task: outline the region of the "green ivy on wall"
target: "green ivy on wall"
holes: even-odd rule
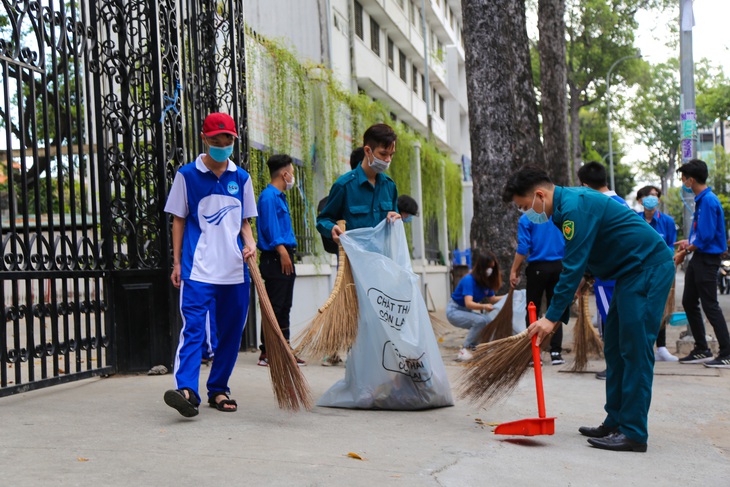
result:
[[[249,31],[247,42],[247,76],[266,76],[266,97],[264,123],[270,146],[263,152],[250,148],[250,170],[257,194],[268,182],[268,172],[265,163],[270,151],[290,153],[296,142],[301,145],[303,154],[301,170],[305,186],[303,190],[305,199],[314,204],[303,216],[309,228],[315,228],[315,203],[327,194],[315,194],[314,177],[323,178],[327,189],[336,178],[349,169],[349,155],[342,146],[342,128],[349,116],[351,126],[343,129],[351,131],[353,148],[360,145],[364,131],[372,124],[385,123],[392,126],[398,137],[395,154],[388,173],[396,183],[399,194],[412,194],[411,177],[416,141],[421,145],[421,170],[422,190],[421,213],[424,218],[438,217],[445,196],[448,232],[452,245],[461,231],[462,221],[462,192],[460,167],[432,142],[402,123],[392,120],[389,107],[363,93],[353,94],[339,84],[331,71],[319,65],[302,65],[292,53],[275,41],[256,35]],[[249,89],[247,100],[252,107],[260,101],[253,89]],[[255,82],[248,82],[247,87],[257,86]],[[445,187],[444,196],[441,188],[442,180]]]

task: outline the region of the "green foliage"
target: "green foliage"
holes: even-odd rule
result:
[[[720,67],[712,65],[709,60],[703,58],[695,67],[696,87],[696,96],[697,118],[698,126],[703,127],[711,127],[713,123],[716,119],[725,120],[730,120],[730,81]]]
[[[579,92],[582,106],[590,105],[605,95],[605,78],[612,64],[621,57],[635,55],[634,34],[639,25],[635,15],[638,9],[665,3],[642,0],[566,0],[567,71],[569,84],[577,88]],[[639,74],[640,63],[633,59],[628,59],[615,67],[612,73],[613,81],[624,79],[631,84]]]
[[[687,238],[687,236],[682,235],[684,226],[684,205],[682,199],[682,191],[681,187],[676,187],[672,188],[669,188],[662,197],[662,203],[664,206],[664,211],[672,217],[678,227],[678,231],[677,240]]]
[[[451,248],[455,247],[463,225],[462,212],[462,194],[463,190],[461,169],[458,165],[449,161],[444,164],[444,173],[447,213],[447,224],[450,243]]]
[[[676,159],[679,142],[678,117],[679,111],[679,64],[677,59],[672,59],[664,63],[648,66],[647,76],[640,82],[631,111],[631,120],[626,124],[636,135],[637,142],[649,150],[649,159],[639,162],[639,167],[643,175],[652,178],[659,177],[664,178],[667,172]]]
[[[605,113],[600,110],[601,105],[580,109],[580,125],[582,156],[584,162],[596,161],[604,163],[606,168],[610,186],[610,159],[608,154],[607,123]],[[623,147],[618,137],[614,137],[613,143],[614,177],[616,193],[625,198],[632,192],[634,184],[634,176],[630,166],[621,163]],[[615,136],[617,132],[612,132]]]
[[[444,180],[447,206],[447,224],[450,234],[458,235],[462,224],[460,170],[435,143],[414,132],[407,126],[391,119],[389,107],[363,93],[354,94],[341,87],[330,70],[318,65],[302,66],[293,54],[277,42],[257,36],[249,35],[247,42],[249,70],[248,76],[267,74],[267,94],[265,100],[265,123],[270,145],[264,152],[249,148],[249,169],[257,194],[268,182],[268,172],[265,166],[266,158],[273,152],[290,152],[297,137],[301,134],[301,148],[312,147],[312,151],[304,151],[302,166],[298,168],[304,183],[304,199],[309,202],[309,209],[301,214],[293,213],[294,226],[301,225],[297,220],[305,219],[304,225],[314,229],[316,202],[326,194],[315,195],[317,188],[313,179],[323,177],[328,191],[330,184],[348,167],[344,162],[349,160],[349,154],[344,154],[342,127],[343,121],[350,117],[353,148],[358,146],[366,129],[376,123],[385,123],[392,126],[398,137],[395,154],[388,172],[397,185],[399,194],[411,194],[411,174],[415,155],[414,146],[417,141],[421,147],[421,172],[423,201],[419,202],[423,217],[435,217],[444,201],[441,186]],[[249,89],[248,100],[250,106],[255,106],[258,101],[253,89]],[[312,123],[315,116],[318,123]]]
[[[716,145],[713,150],[713,155],[707,162],[709,170],[709,174],[707,183],[713,190],[718,197],[724,210],[726,230],[730,227],[730,197],[728,193],[730,190],[730,156],[721,145]]]

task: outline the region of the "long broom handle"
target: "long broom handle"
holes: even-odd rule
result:
[[[544,393],[542,377],[542,370],[540,354],[540,349],[537,345],[537,334],[532,336],[532,351],[537,397],[538,412],[540,418],[546,418],[546,411],[544,399]],[[534,303],[530,302],[528,306],[528,311],[530,323],[534,323],[537,319],[536,307]]]

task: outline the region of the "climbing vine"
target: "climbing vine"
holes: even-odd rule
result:
[[[340,85],[331,71],[319,65],[302,65],[291,52],[277,42],[258,35],[248,30],[247,42],[249,137],[259,137],[258,145],[250,144],[249,155],[251,173],[257,194],[269,182],[265,161],[273,153],[287,153],[297,159],[303,208],[299,216],[309,233],[315,232],[316,202],[325,195],[334,180],[349,169],[349,151],[360,145],[365,129],[375,123],[385,123],[392,126],[398,137],[395,154],[388,173],[394,179],[400,194],[410,194],[416,142],[421,145],[422,216],[428,218],[438,217],[445,197],[448,233],[453,243],[462,226],[462,191],[460,169],[436,144],[391,117],[389,107],[363,93],[353,94]]]

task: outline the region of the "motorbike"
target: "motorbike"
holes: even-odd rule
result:
[[[723,259],[720,264],[718,271],[718,289],[720,294],[730,294],[730,259]]]

